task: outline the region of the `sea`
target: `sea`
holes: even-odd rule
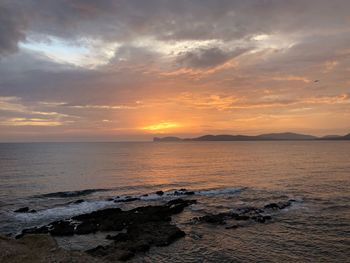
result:
[[[129,262],[350,262],[350,141],[276,141],[188,142],[122,142],[98,143],[0,143],[0,234],[16,236],[24,228],[43,225],[56,220],[109,207],[119,207],[125,210],[140,206],[162,204],[174,198],[196,199],[198,203],[185,208],[184,212],[173,217],[172,222],[186,232],[186,236],[167,247],[153,247],[147,252],[138,254]],[[193,218],[212,213],[225,212],[248,206],[260,207],[273,202],[294,200],[291,207],[273,212],[272,219],[265,223],[254,223],[235,229],[226,229],[224,225],[194,224]],[[108,243],[103,232],[86,236],[56,238],[58,244],[66,249],[83,250]],[[175,195],[180,188],[195,192],[190,196]],[[36,213],[18,213],[13,211],[27,206]],[[135,197],[139,199],[131,202],[115,202],[116,198],[121,200]],[[163,191],[164,195],[157,195],[156,191]]]

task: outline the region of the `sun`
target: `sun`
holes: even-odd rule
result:
[[[141,130],[150,131],[155,131],[162,132],[163,130],[174,129],[172,128],[177,128],[181,127],[181,125],[177,123],[173,122],[163,122],[155,124],[145,126],[140,128]]]

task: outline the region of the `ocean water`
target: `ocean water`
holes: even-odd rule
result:
[[[184,198],[195,199],[199,202],[186,209],[172,219],[187,235],[169,246],[153,248],[148,252],[136,256],[131,262],[350,262],[350,142],[340,141],[268,141],[262,142],[194,142],[154,143],[150,142],[100,143],[44,143],[0,144],[0,234],[16,234],[24,228],[46,224],[55,220],[108,207],[118,207],[129,209],[137,206],[163,203],[176,197],[173,191],[184,188],[196,192],[191,196],[180,196]],[[263,224],[252,224],[236,229],[227,229],[223,226],[190,223],[193,217],[235,209],[244,206],[261,206],[273,202],[290,200],[296,200],[290,208],[273,213],[273,221]],[[86,249],[106,242],[104,233],[96,235],[57,239],[58,243],[68,249]],[[117,197],[121,200],[127,196],[142,197],[138,202],[116,203],[107,199]],[[38,213],[14,213],[14,210],[27,206]],[[166,191],[163,196],[155,195],[158,190]],[[85,201],[77,204],[73,202],[80,199]]]

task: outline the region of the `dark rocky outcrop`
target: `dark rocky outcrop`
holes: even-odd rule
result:
[[[103,246],[99,246],[93,249],[87,251],[87,253],[93,256],[102,258],[106,260],[112,259],[127,260],[134,256],[135,253],[147,251],[149,250],[151,246],[167,246],[179,238],[185,236],[185,233],[176,226],[164,221],[156,222],[151,221],[143,224],[133,224],[128,226],[127,233],[120,233],[113,237],[108,237],[114,241],[111,245]]]
[[[196,193],[193,191],[189,191],[185,189],[179,189],[181,190],[176,190],[174,193],[175,196],[186,195],[193,195]]]
[[[19,213],[24,213],[29,212],[29,207],[22,207],[24,208],[20,208],[14,211],[14,212]]]
[[[33,209],[30,210],[29,207],[22,207],[24,208],[20,208],[14,211],[16,213],[36,213],[37,211]]]
[[[126,233],[120,233],[114,236],[105,237],[110,240],[114,240],[113,244],[104,247],[100,246],[88,251],[88,253],[94,256],[98,256],[108,260],[112,258],[122,260],[126,260],[133,256],[136,252],[146,251],[152,246],[165,246],[184,236],[184,232],[174,225],[170,223],[172,215],[182,212],[184,208],[196,202],[195,200],[174,199],[163,205],[139,207],[128,211],[124,211],[119,208],[109,208],[75,216],[68,220],[61,220],[53,222],[45,226],[26,229],[16,238],[20,238],[28,234],[43,234],[48,233],[54,236],[68,236],[76,234],[79,235],[94,233],[98,231],[120,231],[126,228]]]
[[[109,235],[106,236],[106,239],[110,240],[114,240],[118,242],[119,241],[127,241],[129,236],[125,233],[118,233],[118,234],[113,236]]]
[[[85,200],[81,199],[74,201],[73,204],[79,204],[85,202]]]
[[[284,202],[272,203],[266,205],[262,208],[250,207],[242,207],[237,209],[233,212],[227,212],[215,214],[210,214],[200,217],[193,218],[193,222],[202,222],[219,225],[225,225],[227,220],[248,221],[248,220],[257,222],[258,223],[264,223],[272,219],[271,215],[265,214],[275,210],[281,210],[286,208],[292,205],[295,200],[289,200]],[[239,226],[235,225],[232,227],[226,227],[226,229],[236,228]]]
[[[124,211],[119,208],[109,208],[75,216],[69,219],[56,221],[44,226],[26,229],[16,238],[21,238],[30,234],[48,234],[54,236],[60,236],[83,235],[97,232],[108,231],[122,231],[115,235],[107,235],[106,239],[111,240],[110,244],[104,246],[100,246],[86,251],[90,256],[97,257],[104,261],[128,260],[138,253],[147,251],[153,246],[166,246],[186,235],[183,231],[171,223],[171,217],[176,214],[180,213],[189,205],[196,203],[195,200],[174,199],[162,205],[151,205],[135,208],[130,210]],[[272,215],[276,212],[292,205],[296,201],[291,199],[287,201],[270,203],[261,208],[252,206],[240,207],[232,211],[204,215],[193,219],[192,222],[197,223],[207,223],[217,225],[226,225],[225,229],[235,229],[250,223],[265,223],[272,219]],[[176,190],[179,194],[189,193],[190,196],[192,192],[185,189]]]
[[[131,202],[140,200],[140,198],[136,197],[127,197],[124,199],[117,199],[113,201],[115,202]]]
[[[264,206],[264,209],[271,209],[278,210],[283,209],[290,206],[293,200],[290,200],[285,202],[271,203],[269,204]]]

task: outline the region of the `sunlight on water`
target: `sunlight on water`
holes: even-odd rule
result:
[[[198,203],[174,218],[179,227],[187,233],[186,237],[167,247],[156,248],[134,258],[133,262],[227,262],[252,261],[258,257],[263,261],[274,262],[328,262],[333,261],[346,262],[350,256],[348,250],[350,219],[349,193],[350,185],[350,144],[345,142],[191,142],[169,143],[72,143],[0,144],[0,233],[15,233],[26,227],[41,225],[56,220],[107,207],[119,207],[126,209],[142,205],[162,203],[177,197],[197,199]],[[230,230],[220,226],[197,225],[189,224],[192,218],[206,214],[230,211],[238,207],[251,205],[260,207],[270,202],[294,199],[293,207],[275,215],[272,223]],[[97,244],[81,238],[77,241],[62,239],[61,243],[81,249],[84,240],[88,248]],[[38,213],[13,213],[14,210],[25,206],[36,209]],[[183,188],[193,192],[189,197],[181,192]],[[135,202],[124,203],[119,201],[135,197]],[[160,190],[165,192],[161,195],[155,194]],[[170,252],[176,250],[176,255]]]

